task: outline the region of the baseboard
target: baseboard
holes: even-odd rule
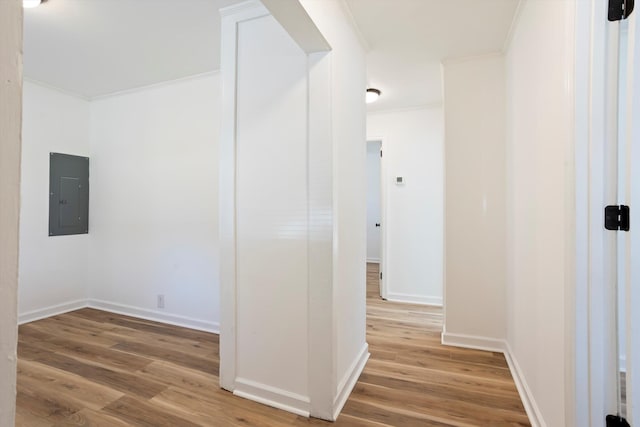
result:
[[[335,421],[345,405],[347,400],[355,386],[370,356],[367,343],[365,343],[359,355],[354,361],[338,385],[337,394],[333,404],[334,409],[333,416],[333,420]]]
[[[378,258],[367,258],[366,262],[369,263],[380,264],[380,259]]]
[[[514,356],[510,346],[507,340],[476,336],[449,333],[445,331],[442,334],[441,340],[443,345],[447,345],[466,348],[503,353],[507,362],[509,369],[532,427],[546,427],[544,420],[523,374]]]
[[[505,353],[506,349],[506,345],[504,340],[500,339],[479,336],[475,336],[460,334],[449,333],[445,331],[441,336],[441,341],[443,345],[453,346],[474,349],[495,352]]]
[[[258,402],[262,404],[303,416],[308,418],[310,415],[310,400],[308,397],[246,379],[242,378],[236,378],[235,383],[234,395]]]
[[[546,427],[546,424],[539,409],[523,374],[508,342],[505,342],[505,350],[504,354],[521,399],[530,422],[533,427]]]
[[[87,307],[87,299],[82,299],[65,303],[54,305],[40,309],[34,310],[19,314],[18,319],[18,324],[20,325],[65,313]]]
[[[220,326],[218,322],[211,322],[179,315],[171,314],[156,310],[151,310],[123,304],[94,299],[89,299],[87,306],[93,308],[105,311],[144,319],[188,328],[192,329],[219,334],[220,332]]]
[[[409,303],[422,305],[439,306],[443,306],[443,297],[425,296],[419,295],[387,292],[387,301]]]

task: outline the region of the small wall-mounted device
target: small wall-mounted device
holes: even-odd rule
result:
[[[397,176],[396,179],[396,184],[398,185],[402,185],[404,184],[404,180],[402,176]]]

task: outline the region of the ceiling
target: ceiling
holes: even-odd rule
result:
[[[382,94],[377,102],[368,106],[369,110],[384,110],[438,103],[442,101],[442,84],[440,63],[443,59],[469,56],[501,51],[510,29],[519,0],[346,0],[356,23],[369,48],[367,60],[369,85],[381,90]]]
[[[220,22],[218,10],[242,0],[49,0],[39,7],[25,10],[24,49],[24,75],[29,79],[39,81],[90,98],[219,69]],[[379,101],[368,106],[370,111],[411,107],[442,102],[442,88],[440,64],[443,59],[501,51],[520,0],[346,0],[355,22],[368,47],[368,84],[383,91]]]
[[[237,0],[49,0],[38,7],[24,10],[24,75],[29,79],[39,81],[90,98],[102,95],[219,69],[220,58],[220,27],[219,8],[240,2]]]

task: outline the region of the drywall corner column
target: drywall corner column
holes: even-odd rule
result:
[[[273,15],[258,2],[248,2],[222,10],[222,131],[220,151],[221,326],[221,386],[235,394],[302,415],[335,420],[357,380],[369,355],[366,343],[365,280],[365,57],[339,2],[313,2],[311,18],[300,21]],[[316,34],[319,28],[336,49],[316,51],[317,44],[293,39],[301,34]],[[273,7],[271,13],[288,14],[289,8]],[[295,23],[297,29],[289,32],[281,25]],[[314,27],[302,31],[301,22]],[[310,12],[296,9],[296,14]]]
[[[310,407],[310,415],[319,418],[332,420],[334,415],[334,390],[336,386],[336,376],[329,374],[335,372],[336,358],[334,342],[334,332],[337,326],[334,321],[333,288],[333,243],[334,216],[333,203],[333,148],[330,142],[332,137],[330,101],[331,97],[331,55],[325,52],[309,54],[308,167],[309,210],[308,215],[308,272],[309,288],[308,297],[309,323],[308,372]]]
[[[506,332],[506,285],[505,220],[506,216],[505,111],[505,76],[503,56],[498,54],[450,61],[443,64],[445,130],[445,321],[442,343],[502,351]]]
[[[325,228],[310,229],[314,223],[311,189],[324,185],[330,197],[330,187],[320,181],[330,177],[330,166],[323,176],[316,176],[315,169],[309,166],[309,152],[322,148],[309,134],[309,57],[259,2],[249,2],[223,10],[222,27],[222,83],[223,87],[222,132],[220,148],[221,304],[221,386],[237,395],[304,416],[310,416],[312,388],[310,382],[310,331],[330,317],[310,318],[310,272],[331,271],[331,264],[317,265],[330,258],[331,238],[331,205],[323,210],[329,215]],[[333,351],[331,325],[323,327],[329,334],[313,337],[321,341],[326,351],[318,351],[319,366],[330,369]],[[328,241],[318,247],[309,244],[311,233],[319,233]],[[330,275],[326,275],[324,286],[330,288]],[[332,200],[325,195],[319,204]],[[310,261],[310,252],[318,256]],[[330,152],[321,158],[331,159]],[[326,311],[333,312],[330,304]]]
[[[0,308],[0,426],[11,426],[15,424],[17,323],[17,303],[19,235],[20,185],[22,91],[22,2],[18,0],[0,1],[0,79]]]
[[[366,88],[366,67],[365,52],[342,1],[326,1],[302,0],[302,4],[319,30],[331,46],[331,51],[328,55],[331,64],[330,83],[330,121],[325,125],[330,127],[333,159],[332,181],[333,187],[333,298],[335,369],[335,381],[332,420],[337,417],[353,388],[369,357],[368,346],[366,342],[366,112],[364,95]],[[319,310],[329,308],[320,306]]]

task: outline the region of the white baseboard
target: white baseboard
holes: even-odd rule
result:
[[[309,397],[301,395],[246,379],[242,378],[236,378],[235,383],[234,395],[258,402],[272,407],[290,412],[308,418],[310,415],[310,401]]]
[[[366,262],[369,263],[380,264],[380,259],[378,258],[367,258]]]
[[[441,306],[443,305],[443,297],[427,296],[388,292],[386,298],[388,301],[397,302],[409,303],[422,305]]]
[[[342,410],[346,402],[357,382],[370,356],[367,343],[365,343],[361,351],[352,364],[338,385],[337,394],[333,404],[334,411],[333,414],[333,421],[335,421]]]
[[[87,307],[87,299],[83,299],[55,305],[19,314],[18,319],[18,324],[20,325],[65,313]]]
[[[220,334],[220,326],[218,322],[211,322],[179,315],[171,314],[156,310],[151,310],[123,304],[94,299],[89,299],[87,306],[93,308],[105,311],[139,318],[188,328],[208,332]]]
[[[513,378],[531,424],[534,427],[546,427],[544,420],[536,402],[517,361],[513,354],[509,343],[505,341],[505,346],[506,350],[504,354],[511,372]]]
[[[507,362],[509,369],[532,427],[547,427],[533,395],[507,341],[502,339],[489,338],[487,337],[448,333],[446,331],[442,333],[441,342],[445,345],[503,353]]]
[[[144,309],[132,306],[93,299],[82,299],[26,312],[19,314],[18,319],[19,325],[47,318],[88,307],[109,312],[135,317],[188,328],[198,330],[219,334],[219,323],[200,320],[178,315],[165,313],[160,311]]]
[[[506,349],[505,340],[480,336],[475,336],[460,334],[449,333],[445,331],[441,336],[441,341],[443,345],[453,346],[474,349],[495,352],[505,353]]]

